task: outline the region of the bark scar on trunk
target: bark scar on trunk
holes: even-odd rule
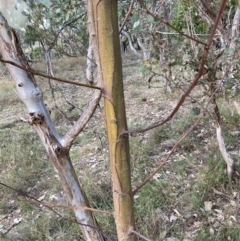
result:
[[[30,113],[29,112],[30,117],[30,121],[29,119],[28,122],[30,125],[42,125],[44,121],[44,116],[42,114]]]

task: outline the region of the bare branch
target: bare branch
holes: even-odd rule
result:
[[[187,136],[197,125],[204,115],[204,112],[202,112],[199,116],[196,122],[191,126],[187,132],[185,132],[173,147],[170,152],[167,156],[160,164],[156,169],[156,170],[149,175],[146,179],[133,190],[133,195],[135,195],[138,190],[144,186],[160,169],[164,166],[170,157],[176,149],[178,146]]]
[[[0,182],[0,186],[1,185],[17,193],[21,196],[25,198],[24,199],[20,198],[12,198],[11,196],[11,199],[13,199],[17,201],[32,203],[37,205],[41,205],[53,211],[54,212],[53,208],[61,208],[73,210],[89,210],[95,212],[105,213],[106,214],[113,215],[113,213],[109,211],[97,209],[85,206],[72,206],[61,204],[54,204],[46,202],[40,201],[34,197],[20,190],[14,188],[4,183]],[[8,199],[10,198],[1,194],[0,197],[2,197]],[[55,213],[58,215],[59,215],[57,212]]]
[[[135,230],[133,229],[131,229],[129,233],[132,233],[136,235],[137,236],[138,236],[143,239],[147,241],[153,241],[147,238],[146,237]]]
[[[90,85],[81,83],[68,80],[55,77],[43,73],[35,70],[31,68],[27,68],[18,64],[14,63],[14,62],[2,59],[0,59],[0,62],[10,64],[19,68],[26,71],[27,72],[32,74],[35,75],[47,78],[61,82],[75,85],[89,88],[101,90],[103,89],[97,86]]]
[[[68,26],[77,21],[85,15],[86,15],[86,12],[84,12],[84,13],[76,17],[63,25],[58,31],[55,36],[54,41],[53,39],[52,43],[48,44],[51,46],[49,46],[47,51],[51,50],[53,48],[56,43],[58,39],[59,34]]]
[[[119,34],[121,34],[121,31],[122,33],[123,28],[125,25],[132,11],[134,2],[135,2],[135,0],[131,0],[131,4],[130,5],[127,13],[123,21],[119,30]]]
[[[201,112],[198,118],[195,122],[181,137],[175,144],[172,149],[171,149],[169,154],[167,156],[160,164],[156,169],[156,170],[149,175],[142,183],[137,186],[133,192],[133,195],[135,195],[139,190],[140,189],[156,174],[166,163],[170,157],[176,149],[181,142],[187,137],[198,124],[203,117],[207,111],[207,109],[209,105],[215,97],[216,92],[219,90],[220,86],[218,86],[212,94],[205,107],[202,113]]]
[[[97,91],[96,90],[94,94],[93,94],[92,98],[89,103],[87,108],[85,109],[80,117],[76,122],[73,127],[72,126],[62,139],[63,145],[70,150],[72,143],[76,137],[83,129],[91,118],[94,113],[99,102],[101,97],[101,92]]]

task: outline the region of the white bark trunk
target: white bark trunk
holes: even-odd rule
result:
[[[235,13],[232,25],[232,34],[231,34],[232,36],[231,37],[230,48],[233,48],[235,51],[236,46],[236,42],[238,35],[239,26],[240,18],[240,8],[237,8]]]
[[[70,143],[68,142],[68,146],[64,145],[66,141],[64,141],[58,134],[50,118],[49,113],[44,104],[42,91],[37,85],[33,75],[28,73],[27,72],[12,65],[6,64],[16,84],[16,88],[20,98],[26,106],[30,117],[28,121],[34,128],[37,132],[50,158],[58,172],[61,183],[70,203],[70,205],[74,207],[74,212],[82,230],[85,240],[90,241],[103,241],[104,239],[100,232],[96,221],[89,210],[85,210],[84,208],[89,206],[88,201],[83,190],[82,190],[72,165],[69,155]],[[4,60],[12,61],[19,65],[26,67],[29,67],[22,52],[18,39],[13,30],[8,26],[7,22],[0,12],[0,52]],[[76,126],[73,132],[76,135]]]
[[[233,100],[232,103],[235,108],[236,111],[239,116],[240,114],[240,104],[235,100]]]
[[[139,45],[142,50],[143,54],[143,60],[147,60],[146,61],[150,59],[150,55],[151,51],[149,46],[147,46],[142,42],[140,38],[137,38],[137,41]]]
[[[128,38],[130,48],[133,53],[140,58],[142,57],[141,54],[139,54],[135,48],[134,48],[131,37],[126,31],[122,30],[122,34]]]
[[[227,165],[227,172],[229,177],[232,177],[233,171],[233,164],[234,162],[230,155],[228,153],[226,149],[226,148],[223,137],[222,132],[221,126],[219,125],[217,125],[216,128],[216,132],[217,138],[219,149],[223,158]]]
[[[90,84],[93,84],[93,48],[90,44],[89,42],[89,44],[87,56],[87,60],[86,75],[87,82]]]
[[[54,76],[52,65],[51,58],[51,51],[49,48],[45,53],[45,57],[47,65],[47,71],[48,75]]]

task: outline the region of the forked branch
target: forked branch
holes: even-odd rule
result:
[[[96,90],[92,96],[92,98],[88,104],[87,108],[84,110],[80,117],[76,122],[73,127],[69,129],[69,130],[62,139],[63,139],[63,145],[68,149],[72,148],[71,147],[72,143],[77,136],[83,129],[86,125],[93,115],[99,103],[101,96],[101,92],[100,92]]]

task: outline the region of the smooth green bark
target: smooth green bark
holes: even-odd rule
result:
[[[122,135],[120,134],[127,130],[127,126],[123,87],[122,68],[121,54],[120,47],[118,27],[117,6],[117,1],[113,0],[93,0],[93,9],[95,21],[97,41],[98,45],[99,61],[103,91],[105,115],[106,124],[109,146],[110,163],[111,167],[112,183],[115,220],[117,229],[118,241],[133,241],[135,238],[131,231],[134,227],[134,222],[133,199],[131,183],[130,157],[129,150],[129,140],[127,135]]]

